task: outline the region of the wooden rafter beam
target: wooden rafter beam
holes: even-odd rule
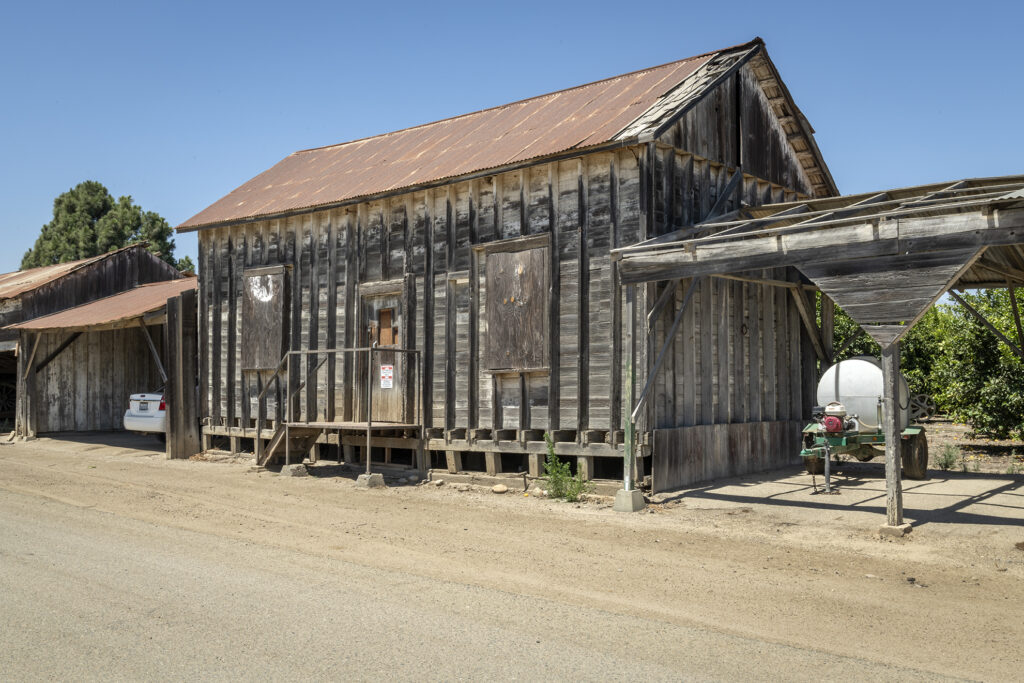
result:
[[[866,335],[868,333],[862,327],[858,326],[855,331],[839,348],[835,350],[832,357],[837,358],[846,352],[862,335]]]
[[[871,196],[842,208],[822,213],[802,221],[793,224],[793,226],[809,226],[821,222],[849,217],[858,213],[867,207],[890,200],[887,192],[883,192]]]
[[[162,362],[146,325],[140,319],[139,323],[139,327],[141,330],[163,382],[166,385],[168,378]]]
[[[681,323],[683,314],[686,310],[698,286],[704,278],[695,278],[691,283],[685,295],[671,327],[667,334],[661,349],[648,376],[647,381],[631,414],[631,421],[636,421],[646,403],[649,394],[662,364]]]
[[[61,353],[71,345],[83,332],[75,332],[70,335],[55,349],[42,360],[35,368],[34,372],[38,373],[56,358]]]
[[[730,235],[737,235],[768,222],[774,222],[780,219],[802,214],[809,211],[809,204],[800,204],[767,217],[752,219],[730,228],[716,232],[714,235],[718,236],[727,234]]]
[[[726,205],[741,184],[743,173],[742,168],[737,167],[720,195],[704,220],[709,220],[723,213]]]
[[[674,292],[676,287],[681,280],[674,280],[668,282],[664,290],[650,310],[647,317],[648,335],[653,330],[655,322],[666,305],[671,298]]]
[[[1015,287],[1009,285],[1008,290],[1011,303],[1011,308],[1017,333],[1018,344],[1022,348],[1024,348],[1024,329],[1022,329],[1022,324],[1017,300],[1015,292]]]
[[[42,332],[37,332],[28,358],[25,366],[25,370],[23,374],[22,381],[27,380],[32,370],[34,358],[35,358],[42,336]]]
[[[816,285],[810,284],[803,284],[796,282],[772,279],[768,278],[761,278],[732,274],[725,273],[713,275],[715,278],[749,283],[753,284],[792,289],[810,291],[817,291],[820,289]]]
[[[974,266],[985,269],[1003,276],[1007,279],[1008,283],[1013,282],[1013,283],[1024,284],[1024,271],[1019,271],[1013,268],[993,263],[985,259],[980,259]]]
[[[792,295],[805,328],[810,338],[818,359],[823,363],[828,363],[832,361],[825,352],[824,345],[818,328],[815,320],[811,313],[806,297],[802,291],[795,289],[789,289]]]

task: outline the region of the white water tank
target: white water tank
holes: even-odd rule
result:
[[[848,416],[856,417],[859,432],[873,432],[881,429],[878,418],[878,405],[883,393],[883,373],[880,362],[872,356],[860,356],[842,361],[826,370],[818,384],[817,393],[817,403],[822,407],[833,401],[841,402],[846,408]],[[906,428],[909,423],[909,391],[905,378],[901,375],[898,382],[898,408],[900,430]]]

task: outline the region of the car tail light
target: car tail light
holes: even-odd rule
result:
[[[163,400],[161,400],[159,406],[159,411],[165,411],[166,409],[166,402]]]

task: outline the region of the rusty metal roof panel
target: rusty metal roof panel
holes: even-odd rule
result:
[[[666,94],[722,51],[718,51],[497,107],[361,140],[294,153],[177,227],[183,230],[300,210],[412,187],[607,142]]]
[[[34,330],[32,331],[96,327],[134,319],[159,310],[165,306],[167,299],[176,296],[185,291],[197,288],[197,277],[191,276],[178,279],[141,285],[133,289],[60,312],[5,327],[7,329]]]
[[[129,246],[85,259],[17,271],[0,275],[0,300],[13,298],[51,282],[78,269],[103,260],[119,252],[134,248],[140,248],[138,244]]]

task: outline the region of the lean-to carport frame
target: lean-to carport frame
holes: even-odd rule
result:
[[[838,354],[831,349],[830,319],[818,326],[808,291],[818,290],[845,310],[882,348],[886,446],[887,526],[903,525],[901,462],[898,456],[898,420],[894,404],[899,373],[899,340],[946,292],[1024,359],[1024,339],[1015,289],[1024,286],[1024,175],[942,183],[863,194],[745,208],[612,252],[628,309],[635,305],[635,285],[649,282],[691,280],[710,277],[736,279],[789,288],[823,369]],[[1000,333],[953,290],[1009,288],[1016,325],[1016,342]],[[626,396],[632,415],[626,430],[625,488],[630,490],[635,450],[632,425],[648,394],[646,387],[636,401]],[[794,267],[808,280],[804,283],[766,280],[758,275],[761,268]],[[690,297],[685,296],[664,344],[670,344]],[[669,299],[661,297],[646,320],[653,321]],[[650,385],[660,369],[660,353],[647,374]]]

